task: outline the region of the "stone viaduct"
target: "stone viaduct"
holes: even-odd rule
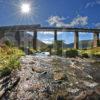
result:
[[[33,48],[36,49],[37,47],[36,43],[37,39],[37,33],[40,31],[46,32],[51,31],[49,32],[54,32],[54,41],[57,41],[57,32],[73,32],[74,36],[74,48],[77,49],[80,47],[78,46],[79,40],[79,32],[88,32],[93,33],[93,47],[98,47],[99,45],[99,41],[100,43],[99,38],[100,29],[96,29],[82,28],[73,28],[59,27],[42,27],[39,25],[17,25],[15,26],[4,26],[0,27],[0,40],[4,35],[4,33],[8,31],[11,32],[16,32],[18,35],[16,35],[17,41],[18,39],[18,43],[20,46],[20,41],[19,37],[20,39],[19,35],[22,30],[23,31],[32,31],[34,35],[33,36]]]

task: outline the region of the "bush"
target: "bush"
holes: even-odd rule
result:
[[[89,55],[87,53],[84,53],[83,52],[82,57],[87,58],[89,58]]]
[[[0,72],[0,77],[3,77],[8,75],[12,72],[11,71],[8,67],[5,67],[1,69]]]
[[[57,51],[57,55],[60,56],[62,56],[62,51],[63,53],[62,49],[58,49]]]
[[[100,54],[92,54],[92,57],[99,58],[100,58]]]
[[[20,67],[20,63],[16,57],[11,57],[13,58],[9,59],[9,61],[6,67],[8,67],[10,69],[15,69]]]
[[[35,52],[37,51],[32,48],[20,47],[20,49],[24,52],[26,53],[24,54],[32,54],[37,53]]]
[[[32,49],[34,48],[29,48],[29,54],[32,54],[36,53],[36,50]]]
[[[8,40],[5,40],[4,43],[5,45],[10,47],[14,45]]]
[[[66,51],[66,57],[77,57],[78,55],[78,51],[75,49],[70,49]]]
[[[62,56],[63,49],[62,51],[62,49],[56,49],[58,50],[52,49],[51,53],[52,51],[52,55],[55,55]]]
[[[100,47],[96,47],[98,48],[94,48],[85,50],[79,50],[79,52],[81,56],[86,58],[91,57],[93,57],[100,58]]]
[[[25,55],[22,51],[22,50],[17,49],[19,48],[4,46],[6,47],[1,48],[0,46],[0,74],[3,75],[4,73],[4,75],[8,73],[10,73],[11,70],[12,72],[12,70],[20,67],[19,57],[20,59],[20,57]]]

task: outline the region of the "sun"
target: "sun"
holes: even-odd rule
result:
[[[21,12],[26,14],[30,12],[31,11],[31,7],[30,4],[26,3],[22,3],[24,4],[21,4]]]

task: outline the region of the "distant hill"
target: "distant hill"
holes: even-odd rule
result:
[[[33,36],[32,35],[28,33],[23,33],[23,31],[20,35],[20,45],[26,47],[33,47],[33,43],[32,42]],[[1,39],[0,38],[0,42],[5,41],[3,40],[8,40],[12,43],[16,45],[17,45],[17,42],[15,38],[15,34],[10,32],[11,33],[7,33],[4,35],[6,36]],[[82,40],[80,41],[79,42],[79,47],[84,49],[87,48],[94,46],[93,45],[93,41],[91,40]],[[44,49],[48,47],[48,44],[45,43],[38,39],[37,40],[37,48],[44,48]],[[67,43],[62,43],[63,48],[73,48],[74,47],[74,43],[66,44]]]
[[[79,48],[83,48],[83,49],[92,47],[93,45],[93,41],[91,40],[82,40],[80,41],[79,42]],[[62,45],[63,48],[73,48],[74,47],[74,43],[67,44],[63,42]]]
[[[24,44],[26,44],[31,47],[33,46],[33,42],[32,44],[33,40],[33,36],[30,34],[26,33],[25,32],[24,37],[22,37],[21,41],[24,41]],[[45,43],[38,39],[37,40],[37,48],[46,48],[47,46]],[[22,43],[22,45],[23,45],[23,44]]]
[[[83,48],[83,49],[92,47],[93,45],[93,41],[91,40],[82,40],[80,41],[79,42],[79,48]],[[71,44],[66,44],[66,47],[71,48],[75,47],[74,46],[74,43],[69,43]]]
[[[79,46],[80,50],[81,48],[84,49],[93,47],[93,41],[91,40],[82,40],[80,41],[79,42]],[[74,43],[67,44],[63,42],[61,42],[63,43],[59,46],[65,49],[68,48],[74,48]],[[52,47],[54,47],[53,44],[52,45],[51,43]]]
[[[21,32],[23,33],[20,33],[20,46],[29,47],[33,47],[33,36],[31,34],[25,33]],[[17,41],[15,37],[15,34],[13,33],[6,33],[4,37],[1,39],[0,40],[2,42],[6,40],[9,40],[12,44],[17,45]],[[48,45],[43,42],[37,39],[37,48],[46,48],[47,46]]]

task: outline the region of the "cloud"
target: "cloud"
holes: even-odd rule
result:
[[[39,34],[48,35],[54,35],[54,32],[46,31],[44,32],[39,32]],[[58,35],[63,33],[61,32],[57,32]]]
[[[47,44],[52,44],[52,43],[54,40],[54,38],[50,38],[46,39],[43,39],[42,41]]]
[[[51,32],[47,31],[49,32],[45,31],[47,32],[41,32],[43,31],[39,32],[39,34],[41,34],[45,35],[49,34],[53,35],[55,33]]]
[[[96,23],[95,25],[95,29],[96,28],[100,29],[100,23]]]
[[[100,0],[96,0],[96,3],[99,4],[100,4]]]
[[[93,2],[88,2],[85,7],[85,8],[92,7],[97,3]]]
[[[85,6],[85,8],[92,7],[94,7],[96,5],[100,5],[100,0],[95,0],[88,2]]]
[[[88,17],[86,16],[77,16],[77,17],[73,19],[73,21],[69,24],[73,27],[78,26],[84,26],[88,24],[87,20],[88,22]]]
[[[33,36],[33,32],[26,31],[28,32],[25,33],[29,34]]]
[[[44,43],[48,44],[52,44],[52,41],[47,40],[43,40]]]
[[[73,19],[70,23],[64,23],[64,20],[67,18],[57,16],[53,16],[49,17],[47,22],[48,22],[50,26],[63,27],[81,27],[87,25],[88,24],[87,20],[88,22],[88,17],[86,16],[80,16],[78,15],[77,17]]]
[[[58,26],[63,26],[64,23],[62,22],[66,19],[63,17],[56,16],[53,16],[49,17],[50,18],[46,21],[52,26],[54,25],[60,27]]]

